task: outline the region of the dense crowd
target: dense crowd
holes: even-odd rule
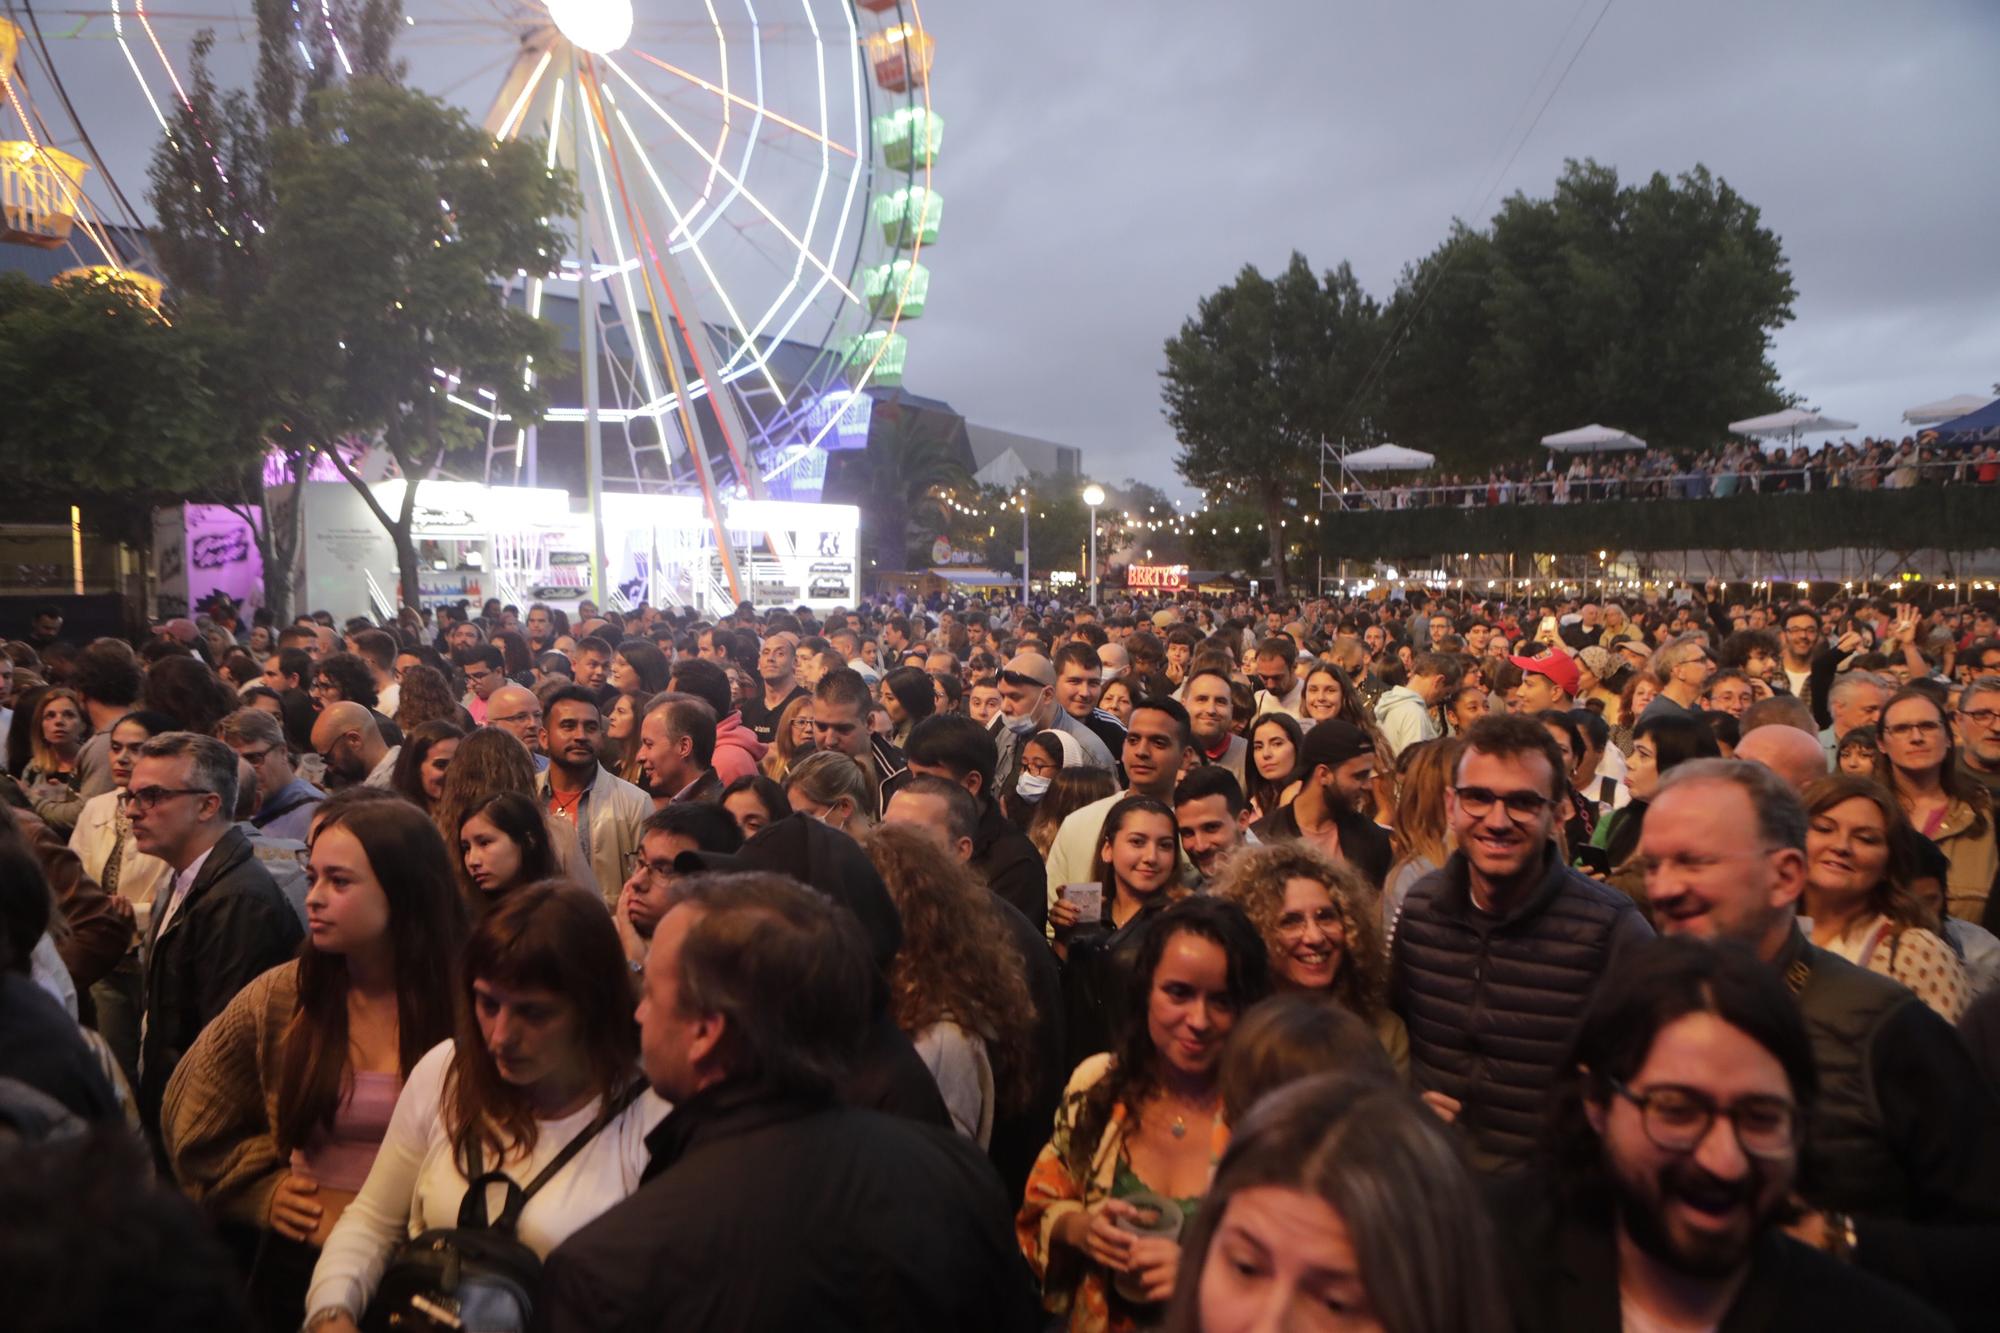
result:
[[[1483,476],[1452,473],[1433,480],[1385,486],[1349,486],[1333,497],[1345,509],[1392,509],[1586,503],[1594,501],[1721,498],[1757,493],[1817,493],[1835,489],[1896,490],[1951,484],[1990,485],[2000,481],[2000,444],[1943,444],[1930,437],[1906,437],[1899,441],[1876,438],[1770,450],[1734,443],[1712,451],[1640,451],[1577,455],[1542,466],[1527,462],[1492,469]]]
[[[2000,1249],[2000,630],[1992,605],[1925,606],[1859,597],[1765,609],[1686,586],[1659,600],[1438,601],[1419,591],[1333,601],[1172,596],[1111,604],[891,600],[827,614],[743,606],[716,624],[684,610],[455,606],[379,624],[315,613],[280,626],[222,603],[128,641],[71,642],[52,607],[1,654],[0,1265],[11,1329],[238,1329],[1587,1330],[1995,1327],[1988,1263]]]

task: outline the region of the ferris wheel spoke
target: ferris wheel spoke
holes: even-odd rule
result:
[[[676,119],[662,107],[614,59],[603,57],[604,63],[620,77],[678,138],[699,155],[733,186],[745,201],[768,221],[819,270],[824,273],[846,300],[858,306],[861,300],[825,263],[818,255],[786,226],[756,194],[745,187],[740,179],[726,169],[696,141]]]
[[[642,50],[635,49],[633,53],[649,64],[713,95],[727,104],[732,103],[760,113],[766,120],[851,158],[857,157],[855,149],[818,132],[763,105],[727,91],[693,73]]]

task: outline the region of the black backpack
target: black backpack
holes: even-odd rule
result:
[[[641,1079],[604,1107],[524,1188],[499,1169],[472,1176],[454,1227],[429,1229],[395,1247],[361,1325],[366,1333],[429,1333],[451,1329],[460,1333],[522,1333],[530,1322],[542,1271],[542,1259],[516,1236],[516,1228],[527,1202],[645,1090]],[[494,1185],[504,1187],[505,1201],[498,1217],[489,1221],[487,1191]]]

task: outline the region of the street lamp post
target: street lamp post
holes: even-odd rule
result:
[[[1022,516],[1022,545],[1021,550],[1022,572],[1022,603],[1024,611],[1030,600],[1031,557],[1029,531],[1029,496],[1027,488],[1023,486],[1020,493],[1020,504]]]
[[[1094,609],[1099,603],[1099,595],[1096,565],[1097,534],[1096,519],[1097,508],[1105,501],[1105,493],[1101,486],[1091,483],[1085,487],[1082,497],[1090,512],[1089,564],[1090,604]]]

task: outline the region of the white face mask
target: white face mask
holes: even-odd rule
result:
[[[1008,731],[1017,736],[1026,736],[1039,729],[1033,713],[1019,717],[1003,715],[1003,720]]]
[[[1031,803],[1037,802],[1048,790],[1051,782],[1050,778],[1023,771],[1018,777],[1016,787],[1021,798]]]
[[[1124,677],[1128,668],[1122,667],[1103,669],[1101,681],[1106,684]]]

